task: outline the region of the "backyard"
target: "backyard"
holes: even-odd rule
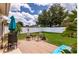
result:
[[[23,52],[28,53],[26,52],[32,53],[36,52],[40,53],[41,51],[41,53],[45,52],[50,53],[54,50],[58,53],[61,52],[61,54],[63,50],[64,52],[64,48],[67,52],[66,48],[67,46],[71,48],[70,49],[68,48],[71,53],[77,53],[77,7],[75,4],[75,9],[70,10],[72,11],[66,10],[68,9],[64,7],[60,4],[58,3],[54,3],[56,4],[53,4],[49,7],[48,6],[50,5],[46,6],[49,8],[44,9],[41,10],[42,12],[39,14],[40,11],[39,11],[38,12],[36,15],[36,13],[33,15],[27,11],[27,13],[25,12],[24,14],[24,11],[20,12],[22,14],[20,15],[17,13],[13,13],[15,14],[8,16],[11,17],[7,19],[7,20],[6,22],[5,20],[0,23],[5,26],[3,26],[4,28],[2,30],[4,29],[3,34],[1,30],[1,34],[4,36],[2,37],[1,38],[1,47],[5,49],[2,51],[10,51],[8,50],[17,48],[17,44],[18,45],[18,49],[19,49]],[[58,48],[61,46],[62,47],[63,45],[63,48],[61,48],[60,47],[60,52]],[[36,7],[35,10],[36,12],[36,9],[38,10],[40,9],[37,8]],[[29,6],[31,5],[29,4],[28,4]],[[20,20],[18,21],[17,21],[18,19]],[[22,21],[20,21],[21,18]],[[40,8],[39,5],[38,7]],[[18,16],[20,17],[15,17]],[[57,51],[55,50],[58,49]],[[25,8],[24,10],[26,10]],[[13,12],[12,10],[11,12]],[[17,40],[18,38],[18,42]],[[63,49],[62,51],[61,50],[62,49]],[[9,20],[9,23],[8,21]],[[52,51],[49,51],[50,50]]]
[[[77,38],[64,37],[63,37],[61,33],[55,33],[43,32],[43,33],[47,39],[47,42],[55,45],[59,46],[63,44],[70,46],[73,44],[77,43]],[[26,37],[26,33],[21,33],[23,34],[19,34],[18,37],[19,40],[24,40]],[[31,33],[37,35],[39,34],[37,33]]]

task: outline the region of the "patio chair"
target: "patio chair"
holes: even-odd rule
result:
[[[31,36],[30,36],[29,32],[26,37],[26,40],[29,41],[30,41]]]
[[[17,33],[15,32],[11,33],[9,33],[8,36],[8,40],[6,41],[9,41],[5,44],[3,52],[6,52],[11,50],[17,48]]]
[[[35,39],[36,42],[37,40],[37,42],[41,40],[38,34]]]
[[[39,33],[39,36],[41,40],[46,40],[46,38],[44,34],[43,33]]]

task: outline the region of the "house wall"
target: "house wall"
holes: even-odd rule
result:
[[[4,20],[2,16],[8,16],[10,7],[10,3],[0,3],[0,41],[2,36],[3,37],[4,36],[3,31],[4,33],[4,26],[2,22]]]
[[[3,31],[2,21],[2,17],[0,15],[0,40],[3,34],[2,29]]]
[[[9,11],[10,7],[10,3],[0,3],[0,14],[8,16]]]

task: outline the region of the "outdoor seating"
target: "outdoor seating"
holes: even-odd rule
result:
[[[44,36],[40,39],[42,40],[46,40],[46,37]]]
[[[46,38],[44,34],[43,33],[39,33],[39,36],[41,40],[46,40]]]
[[[6,52],[11,50],[17,48],[17,33],[15,32],[11,33],[9,33],[8,36],[8,42],[5,44],[3,52]]]
[[[31,36],[29,35],[31,34],[27,34],[26,39],[28,41],[30,41]]]
[[[30,36],[28,36],[27,35],[26,40],[30,41]]]
[[[31,34],[27,34],[26,39],[28,41],[33,40],[38,41],[42,40],[46,40],[46,38],[44,34],[40,33],[36,35],[37,34],[33,34],[29,33]]]
[[[29,40],[34,40],[34,39],[36,35],[34,35],[30,33],[28,35],[27,33],[26,40],[31,41]]]
[[[35,39],[36,41],[40,41],[41,40],[38,34]]]

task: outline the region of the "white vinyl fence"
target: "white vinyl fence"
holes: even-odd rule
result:
[[[41,28],[35,27],[31,27],[33,28],[29,28],[29,32],[31,33],[36,32],[50,32],[59,33],[63,33],[63,30],[64,32],[66,27],[39,27]],[[28,32],[28,28],[27,27],[23,27],[22,30],[21,34],[22,33],[27,33]],[[8,27],[5,27],[5,33],[8,33],[9,32]]]

